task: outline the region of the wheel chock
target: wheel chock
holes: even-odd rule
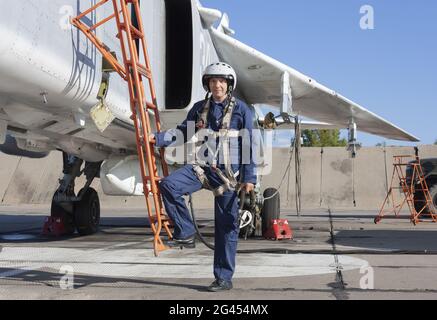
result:
[[[42,233],[43,236],[60,237],[65,235],[72,234],[67,229],[63,219],[62,217],[53,217],[49,216],[51,217],[46,217]]]

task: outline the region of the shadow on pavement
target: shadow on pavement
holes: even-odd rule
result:
[[[201,285],[177,283],[146,280],[130,278],[104,277],[89,275],[84,275],[74,274],[74,289],[78,289],[93,286],[97,286],[101,287],[106,285],[114,285],[122,283],[124,284],[123,288],[126,288],[126,284],[131,284],[136,287],[152,288],[152,286],[174,287],[190,289],[202,292],[207,292],[206,287]],[[20,281],[43,284],[50,287],[62,289],[60,285],[66,273],[61,273],[56,270],[45,271],[39,270],[24,270],[18,275],[12,275],[7,277],[6,280]],[[14,273],[16,271],[20,272],[20,269],[4,268],[0,267],[0,274]],[[194,280],[198,282],[199,278]]]
[[[437,253],[437,231],[417,230],[343,230],[335,233],[335,244],[338,246],[342,246],[371,249],[376,250],[394,250],[402,252],[410,252]]]

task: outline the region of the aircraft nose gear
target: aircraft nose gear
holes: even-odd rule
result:
[[[98,176],[102,162],[93,163],[87,162],[82,170],[83,160],[73,156],[63,153],[63,170],[64,176],[60,181],[60,185],[53,197],[51,207],[51,217],[61,219],[65,229],[64,234],[52,234],[59,235],[73,234],[76,229],[80,235],[89,235],[97,232],[100,221],[100,207],[99,198],[97,192],[90,186],[94,178]],[[75,179],[80,176],[84,174],[86,178],[85,185],[76,196],[74,191],[75,187]]]

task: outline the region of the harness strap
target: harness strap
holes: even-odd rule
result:
[[[231,134],[237,134],[237,139],[239,135],[239,132],[235,130],[230,130],[230,126],[232,118],[233,112],[236,102],[233,97],[228,108],[229,109],[225,115],[222,126],[222,130],[219,131],[223,136],[223,140],[222,144],[223,150],[223,155],[225,170],[225,174],[229,179],[232,185],[235,187],[238,185],[238,181],[236,180],[235,176],[232,171],[231,163],[230,146],[230,142]]]
[[[203,129],[207,131],[207,132],[206,136],[212,138],[212,139],[236,138],[240,137],[240,132],[237,130],[228,130],[227,134],[224,130],[219,132],[214,131],[210,129]],[[193,143],[195,143],[204,142],[197,137],[198,136],[193,136],[193,137],[190,142]]]
[[[198,165],[194,165],[193,168],[194,170],[196,175],[202,184],[203,188],[208,190],[212,190],[212,188],[209,183],[209,181],[206,175],[204,170]]]
[[[238,191],[239,187],[239,183],[236,178],[239,174],[239,172],[233,173],[231,165],[230,150],[230,138],[239,138],[239,132],[236,130],[230,130],[230,126],[236,102],[235,98],[233,97],[226,108],[221,129],[218,133],[212,130],[208,130],[208,136],[216,140],[220,139],[219,147],[213,159],[213,168],[224,184],[215,189],[212,188],[202,167],[198,164],[193,166],[195,172],[200,181],[205,189],[212,191],[215,197],[223,195],[226,191]],[[206,130],[209,126],[208,119],[211,103],[209,98],[203,109],[200,119],[202,121],[202,125]],[[221,148],[223,148],[223,155],[225,170],[224,172],[217,168],[217,158]],[[193,143],[195,143],[196,147],[200,147],[199,143],[203,143],[195,134]]]
[[[211,103],[211,99],[208,99],[203,109],[200,119],[201,120],[204,127],[206,130],[209,126],[208,117],[210,109]]]
[[[203,168],[198,165],[194,165],[193,168],[195,173],[202,185],[204,189],[212,191],[215,197],[222,196],[225,192],[230,191],[234,191],[239,192],[241,187],[240,188],[240,183],[236,182],[236,178],[235,177],[239,175],[238,171],[232,178],[234,179],[230,179],[219,169],[215,170],[220,179],[224,182],[224,184],[215,189],[211,186]]]

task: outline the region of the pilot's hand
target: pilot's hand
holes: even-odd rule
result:
[[[149,137],[149,143],[156,144],[156,138],[154,134],[150,134]]]
[[[252,192],[255,188],[255,185],[251,183],[244,183],[242,186],[242,190],[243,190],[247,193],[248,193]]]

